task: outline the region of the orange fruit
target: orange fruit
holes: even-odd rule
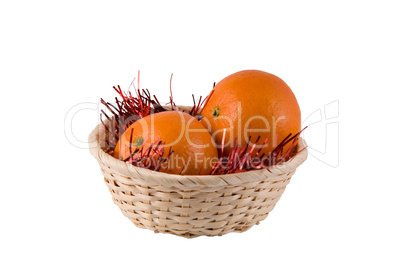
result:
[[[210,131],[218,146],[221,145],[223,137],[223,130],[226,129],[225,138],[224,154],[227,154],[234,145],[236,137],[237,145],[244,146],[250,141],[249,145],[253,144],[260,135],[260,138],[257,144],[257,148],[261,148],[261,153],[269,153],[290,133],[295,134],[300,131],[301,121],[300,109],[294,94],[287,84],[280,78],[272,74],[257,70],[244,70],[227,76],[216,85],[210,98],[207,102],[202,112],[204,126]],[[263,146],[261,146],[266,138],[268,143]],[[286,151],[290,145],[284,148]]]
[[[124,160],[130,156],[130,142],[132,150],[138,147],[149,148],[151,144],[160,141],[164,143],[165,152],[164,157],[168,156],[169,148],[174,152],[169,158],[165,169],[160,170],[171,174],[194,175],[202,175],[209,174],[218,157],[216,146],[208,130],[194,117],[186,113],[175,111],[166,111],[149,115],[137,121],[130,125],[120,138],[114,150],[114,157],[119,159]]]

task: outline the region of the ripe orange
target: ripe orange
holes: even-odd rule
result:
[[[224,154],[228,154],[229,151],[234,145],[236,137],[237,141],[236,144],[243,146],[249,141],[249,136],[251,136],[250,145],[254,143],[260,135],[260,139],[257,144],[261,149],[261,153],[269,153],[290,133],[295,134],[300,131],[301,121],[300,109],[294,94],[287,84],[280,78],[272,74],[257,70],[245,70],[230,75],[219,82],[214,88],[211,96],[204,108],[202,113],[204,126],[209,129],[218,146],[221,145],[223,137],[223,130],[226,129],[225,140]],[[264,146],[261,146],[266,138],[268,143]],[[283,149],[288,149],[288,146]]]
[[[209,174],[218,157],[216,146],[209,132],[197,119],[186,113],[174,111],[167,111],[149,115],[133,123],[123,134],[117,144],[114,151],[114,158],[125,159],[130,156],[130,142],[133,149],[137,147],[142,147],[146,150],[153,143],[160,141],[164,143],[165,150],[164,157],[167,156],[170,147],[174,152],[169,158],[166,173],[188,175]]]

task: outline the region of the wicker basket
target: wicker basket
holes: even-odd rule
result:
[[[232,232],[243,232],[266,218],[280,198],[297,167],[307,159],[307,150],[302,151],[289,161],[279,166],[271,167],[270,172],[265,169],[233,174],[213,176],[191,176],[173,175],[137,167],[114,158],[105,152],[100,146],[99,141],[100,135],[105,135],[104,127],[100,123],[89,136],[90,152],[98,161],[106,183],[111,193],[114,202],[121,210],[136,226],[149,229],[157,232],[168,233],[191,238],[203,235],[212,236],[222,235]],[[304,139],[299,138],[299,147],[305,147]]]

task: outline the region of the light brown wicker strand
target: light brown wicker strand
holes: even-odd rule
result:
[[[136,167],[116,159],[103,151],[99,145],[99,139],[105,132],[103,125],[98,125],[89,136],[90,152],[97,159],[114,202],[126,216],[138,227],[145,228],[158,232],[167,233],[190,238],[204,235],[211,236],[222,235],[232,232],[243,232],[266,218],[280,198],[296,169],[307,157],[307,150],[302,151],[289,161],[281,165],[270,168],[271,173],[265,169],[234,174],[206,176],[192,176],[172,175]],[[304,140],[300,138],[298,147],[302,148],[306,146]]]

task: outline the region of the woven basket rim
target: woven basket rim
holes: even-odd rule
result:
[[[201,186],[208,187],[212,187],[230,185],[236,185],[254,181],[263,180],[280,175],[285,175],[294,172],[307,158],[307,150],[305,149],[300,152],[290,160],[280,165],[276,165],[269,168],[270,171],[263,169],[231,174],[221,175],[177,175],[154,171],[145,168],[137,167],[131,164],[126,163],[106,153],[101,147],[99,143],[99,135],[105,133],[105,128],[102,124],[98,124],[90,134],[88,138],[89,149],[91,154],[100,162],[104,163],[108,167],[114,171],[132,180],[141,180],[148,185],[157,185],[183,187],[185,186],[192,187]],[[299,141],[299,148],[306,148],[306,143],[300,136]]]

